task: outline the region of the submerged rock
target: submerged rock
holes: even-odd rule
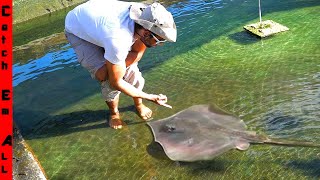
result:
[[[251,24],[244,26],[244,30],[245,29],[250,32],[262,38],[265,37],[281,32],[289,30],[287,27],[275,22],[271,20],[267,20],[265,21],[260,22],[252,24]]]

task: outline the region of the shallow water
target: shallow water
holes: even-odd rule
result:
[[[242,118],[248,124],[248,129],[264,133],[276,138],[300,139],[320,143],[320,40],[318,23],[320,19],[320,0],[308,0],[262,1],[263,19],[271,19],[289,27],[289,31],[261,40],[243,31],[242,27],[247,24],[258,21],[258,5],[256,1],[235,0],[231,1],[207,1],[191,0],[189,1],[177,1],[168,8],[173,14],[178,26],[178,42],[153,49],[149,49],[139,65],[146,80],[145,91],[151,93],[162,93],[168,96],[172,110],[146,102],[154,111],[154,119],[164,118],[192,105],[199,104],[216,104],[222,108]],[[113,130],[107,126],[106,120],[108,112],[101,98],[98,84],[92,80],[87,72],[77,64],[74,52],[61,33],[54,32],[52,36],[15,48],[14,57],[14,119],[50,179],[238,179],[318,179],[320,175],[320,150],[313,148],[296,148],[256,145],[243,152],[233,150],[210,161],[187,163],[169,161],[158,144],[154,143],[151,131],[135,114],[131,99],[122,94],[120,109],[123,118],[129,126],[120,131]]]

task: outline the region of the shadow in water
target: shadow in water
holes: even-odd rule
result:
[[[171,161],[167,156],[164,151],[161,145],[158,143],[154,141],[153,141],[147,146],[146,150],[150,156],[151,154],[151,156],[156,159],[165,160],[169,160]]]
[[[211,172],[225,172],[227,167],[230,166],[226,164],[226,161],[218,160],[211,160],[209,161],[204,161],[186,162],[179,162],[179,166],[183,167],[187,167],[190,168],[191,172],[196,175],[199,174],[201,174],[206,171]]]
[[[248,44],[252,44],[258,42],[262,41],[261,40],[261,38],[249,33],[245,31],[240,31],[242,32],[239,32],[229,35],[229,38],[236,42],[240,44],[244,44],[244,45]]]
[[[276,111],[267,114],[264,121],[266,125],[266,129],[267,133],[273,133],[279,135],[288,135],[288,131],[289,131],[293,132],[295,129],[299,129],[299,127],[303,127],[303,126],[301,118],[293,116],[287,115],[280,111]]]
[[[293,161],[287,164],[288,167],[298,169],[303,170],[305,175],[310,177],[312,178],[319,179],[320,177],[320,159],[312,159],[314,160],[306,161]]]
[[[85,110],[83,111],[74,112],[53,116],[51,116],[42,112],[30,112],[32,111],[19,112],[28,116],[34,116],[40,113],[40,114],[46,118],[41,119],[38,123],[29,128],[27,132],[25,131],[23,132],[24,138],[29,140],[32,139],[60,136],[77,132],[80,132],[95,129],[105,128],[109,128],[107,119],[109,115],[109,110],[99,110],[95,111],[89,110]],[[131,111],[135,112],[135,106],[128,106],[118,109],[122,112]],[[131,120],[123,120],[128,125],[133,124]]]

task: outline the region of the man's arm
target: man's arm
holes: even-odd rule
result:
[[[108,72],[108,76],[110,85],[114,88],[132,97],[134,97],[146,99],[155,103],[159,105],[164,106],[169,108],[173,108],[171,106],[166,104],[167,100],[166,96],[161,94],[157,95],[153,94],[148,94],[136,88],[122,79],[126,71],[124,67],[120,65],[116,65],[111,63],[108,61],[106,61],[106,65]]]
[[[137,41],[136,39],[136,41],[131,48],[131,51],[129,52],[125,61],[126,61],[126,67],[127,67],[134,63],[139,61],[142,57],[146,49],[146,47],[139,38]]]
[[[123,80],[126,70],[126,68],[120,65],[113,64],[108,61],[106,61],[106,65],[108,74],[108,78],[111,86],[116,89],[132,97],[137,97],[146,99],[150,99],[151,98],[147,94],[142,91],[137,89],[132,85]],[[136,40],[136,41],[131,48],[131,50],[128,54],[126,60],[126,67],[127,67],[132,64],[139,61],[142,57],[146,49],[146,46],[140,40]]]
[[[108,74],[108,79],[110,83],[111,86],[116,89],[132,97],[144,98],[145,99],[151,100],[151,99],[150,95],[136,88],[132,85],[123,80],[123,76],[125,75],[126,69],[126,68],[120,65],[113,64],[108,61],[106,61],[106,65]]]
[[[167,107],[172,108],[171,106],[166,104],[167,100],[166,96],[161,94],[157,95],[152,94],[148,94],[136,88],[132,85],[123,80],[123,76],[125,75],[126,69],[126,68],[120,65],[113,64],[108,61],[106,61],[107,72],[108,79],[111,86],[116,89],[132,97],[134,97],[146,99],[155,103],[159,105]],[[136,52],[136,58],[135,58],[129,60],[135,60],[131,62],[134,62],[140,60],[142,55],[138,52]],[[145,48],[142,53],[143,54]]]
[[[166,96],[161,94],[157,95],[152,94],[148,94],[136,88],[132,85],[123,80],[123,76],[125,75],[126,69],[126,68],[120,65],[113,64],[111,63],[107,60],[105,64],[106,64],[108,75],[108,79],[111,86],[116,89],[132,97],[134,97],[146,99],[151,101],[159,105],[167,107],[172,108],[171,106],[166,104],[167,100]],[[126,59],[126,66],[128,66],[134,63],[139,61],[143,55],[146,49],[146,46],[139,40],[137,40],[132,47],[132,49],[128,54],[127,58]]]

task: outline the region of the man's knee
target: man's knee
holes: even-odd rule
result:
[[[145,79],[141,76],[138,80],[136,84],[134,86],[138,89],[142,90],[144,86],[145,82]]]
[[[118,91],[112,88],[111,87],[108,81],[104,81],[100,83],[101,87],[101,93],[106,102],[114,101],[120,93],[120,91]]]
[[[95,74],[96,79],[101,82],[104,81],[108,80],[107,79],[107,74],[108,76],[107,71],[106,65],[104,65],[100,68],[99,68]]]

